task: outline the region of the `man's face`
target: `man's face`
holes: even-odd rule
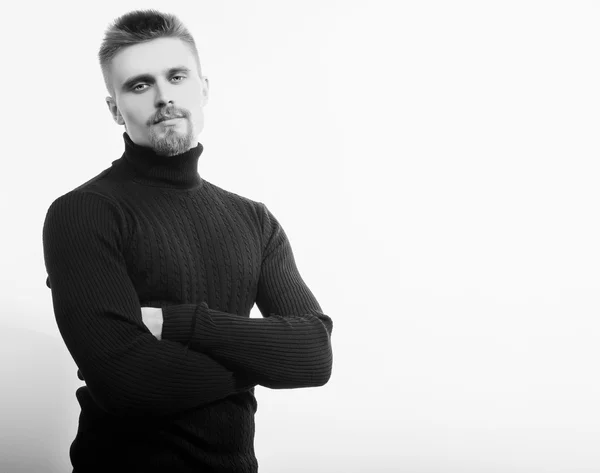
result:
[[[111,62],[111,79],[115,97],[107,97],[107,103],[116,122],[123,125],[133,142],[139,145],[153,148],[158,154],[168,156],[181,153],[197,145],[197,136],[202,131],[204,122],[203,109],[208,97],[208,80],[199,76],[198,65],[191,49],[182,40],[175,38],[160,38],[151,41],[126,47],[117,53]],[[164,121],[164,117],[179,117]]]

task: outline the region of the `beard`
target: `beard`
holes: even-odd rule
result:
[[[179,127],[166,127],[162,133],[157,132],[157,127],[151,127],[149,139],[151,148],[154,150],[157,155],[166,156],[173,156],[183,153],[192,147],[195,137],[192,123],[190,122],[188,118],[183,118],[187,121],[186,132],[184,133],[176,129]]]

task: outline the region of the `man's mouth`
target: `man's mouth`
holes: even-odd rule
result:
[[[172,116],[170,117],[164,117],[155,122],[155,123],[159,123],[163,121],[175,119],[179,118],[183,118],[179,116]]]

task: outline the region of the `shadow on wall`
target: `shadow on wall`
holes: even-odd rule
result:
[[[79,406],[74,391],[83,384],[76,376],[77,368],[59,335],[53,336],[23,328],[0,326],[0,370],[2,378],[2,387],[0,394],[0,473],[29,473],[33,472],[62,473],[72,470],[68,452],[76,432],[79,413]]]

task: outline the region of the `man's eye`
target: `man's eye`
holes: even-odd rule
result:
[[[133,91],[138,92],[144,91],[148,85],[149,84],[142,84],[144,83],[136,85],[132,89]],[[181,82],[187,76],[183,75],[176,75],[171,78],[171,80],[176,79],[181,79],[174,82]]]

